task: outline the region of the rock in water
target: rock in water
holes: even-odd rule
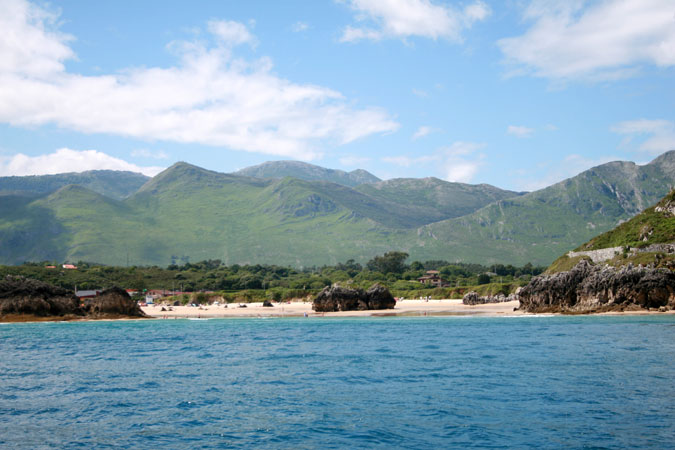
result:
[[[72,291],[36,280],[18,276],[6,276],[0,283],[0,315],[16,314],[21,315],[33,315],[42,317],[72,315],[80,316],[85,315],[79,305],[79,301]]]
[[[349,311],[360,310],[383,309],[392,309],[395,305],[395,300],[387,288],[376,283],[367,291],[357,288],[355,289],[345,288],[338,286],[326,287],[317,295],[313,302],[313,310],[319,312]]]
[[[135,300],[133,300],[125,290],[118,287],[113,287],[102,292],[100,295],[85,301],[85,309],[89,314],[97,316],[104,315],[116,315],[136,317],[146,317]]]
[[[670,309],[675,308],[675,273],[665,269],[655,269],[630,265],[620,268],[595,266],[583,259],[572,270],[551,275],[544,275],[533,278],[529,284],[523,288],[520,294],[521,309],[530,312],[552,312],[585,313],[628,309],[637,307],[642,308],[661,308]]]

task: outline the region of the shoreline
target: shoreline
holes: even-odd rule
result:
[[[212,305],[198,307],[186,306],[173,306],[171,311],[161,311],[162,305],[142,307],[143,312],[150,317],[162,319],[169,319],[182,318],[195,319],[246,317],[252,318],[265,317],[378,317],[411,316],[466,315],[494,316],[511,315],[523,315],[527,313],[512,310],[520,305],[518,301],[496,304],[474,305],[463,305],[461,300],[454,300],[405,300],[397,302],[395,309],[334,312],[313,312],[311,302],[274,303],[274,307],[263,307],[261,302],[246,303],[247,307],[241,307],[237,304],[221,305],[216,306]]]
[[[513,309],[519,307],[519,301],[473,305],[464,305],[460,299],[446,299],[442,300],[405,300],[397,302],[395,309],[333,312],[313,312],[311,302],[274,303],[274,307],[263,307],[261,302],[245,303],[246,307],[241,307],[237,304],[222,305],[188,306],[173,306],[171,311],[165,306],[166,311],[162,311],[162,305],[140,307],[147,317],[102,317],[98,318],[73,316],[53,316],[43,317],[23,315],[0,316],[0,323],[76,322],[158,319],[162,320],[181,319],[205,320],[210,319],[245,318],[310,318],[325,317],[329,318],[352,317],[436,317],[448,316],[465,317],[522,317],[551,316],[632,316],[655,315],[675,315],[675,310],[664,312],[643,310],[623,311],[611,311],[590,313],[568,314],[553,312],[531,313]]]

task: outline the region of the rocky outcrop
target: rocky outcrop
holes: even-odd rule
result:
[[[476,305],[494,303],[501,303],[505,302],[516,301],[520,299],[518,294],[521,288],[518,288],[518,291],[507,296],[500,293],[495,296],[480,296],[476,291],[471,291],[464,295],[463,300],[463,305]]]
[[[367,303],[368,309],[374,310],[387,309],[392,309],[395,307],[396,301],[388,289],[380,284],[376,284],[366,291]]]
[[[370,310],[393,309],[395,305],[395,300],[387,288],[378,284],[376,284],[366,291],[358,288],[354,289],[337,286],[326,287],[317,295],[313,301],[313,310],[319,312],[351,311],[360,310]]]
[[[125,290],[118,287],[114,287],[103,291],[100,295],[93,298],[85,300],[84,307],[87,314],[94,316],[118,316],[141,317],[146,317],[135,300],[133,300]]]
[[[15,315],[30,315],[43,317],[54,316],[64,316],[68,315],[83,316],[84,312],[80,307],[78,299],[73,292],[44,282],[19,276],[8,276],[0,281],[0,316]]]
[[[609,311],[620,311],[628,309],[651,308],[665,310],[675,308],[675,273],[666,269],[656,269],[639,266],[635,267],[631,265],[619,268],[608,266],[595,266],[583,259],[572,270],[551,275],[536,276],[520,293],[520,308],[529,312],[587,313]]]
[[[0,281],[0,320],[7,321],[42,320],[37,318],[85,319],[131,317],[146,317],[135,301],[130,298],[127,292],[119,288],[114,288],[103,291],[98,297],[86,299],[83,306],[72,291],[40,281],[18,276],[8,276]]]

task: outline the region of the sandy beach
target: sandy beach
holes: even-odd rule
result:
[[[380,310],[336,312],[318,313],[313,311],[311,302],[274,303],[274,307],[263,307],[261,303],[247,303],[245,308],[235,303],[227,305],[211,305],[198,307],[188,306],[182,306],[164,307],[167,311],[162,311],[162,306],[158,305],[141,308],[148,316],[167,319],[180,318],[215,318],[238,317],[302,317],[306,315],[310,317],[348,317],[371,316],[418,316],[453,315],[510,316],[526,314],[520,311],[514,311],[519,305],[519,301],[492,304],[468,306],[462,304],[462,300],[407,300],[399,301],[394,309]]]

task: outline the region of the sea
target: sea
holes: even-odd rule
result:
[[[432,449],[457,448],[675,448],[675,317],[671,315],[646,316],[406,317],[349,318],[303,318],[110,321],[0,324],[0,449]]]

